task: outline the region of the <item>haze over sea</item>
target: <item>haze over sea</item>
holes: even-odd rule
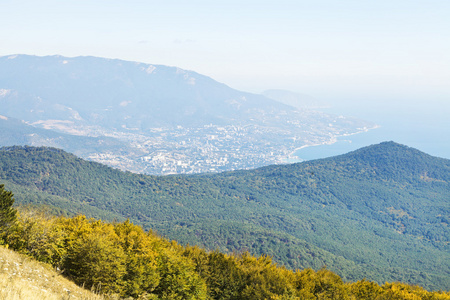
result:
[[[431,155],[450,159],[450,102],[445,99],[436,100],[432,99],[416,100],[412,101],[393,99],[373,100],[368,101],[362,100],[349,100],[335,101],[330,108],[321,110],[331,113],[357,117],[377,123],[381,127],[369,131],[351,136],[340,137],[335,144],[314,146],[301,149],[294,153],[302,160],[309,160],[323,158],[343,154],[369,145],[387,141],[394,141],[418,149]]]

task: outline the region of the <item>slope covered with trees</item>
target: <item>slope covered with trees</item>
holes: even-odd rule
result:
[[[127,220],[119,223],[107,223],[80,215],[72,218],[50,216],[35,210],[21,210],[18,219],[14,208],[6,204],[1,210],[13,212],[12,218],[2,214],[0,220],[8,219],[10,223],[8,227],[2,226],[4,233],[0,242],[15,250],[61,270],[62,274],[81,286],[91,289],[112,299],[122,298],[133,299],[259,299],[362,299],[430,299],[441,300],[450,299],[449,292],[429,292],[420,287],[399,283],[387,283],[381,286],[364,279],[354,283],[344,283],[338,275],[324,268],[316,272],[311,269],[292,271],[276,265],[268,256],[255,257],[247,253],[228,255],[215,251],[206,251],[198,247],[183,246],[160,237],[151,231],[145,232],[142,228],[131,223]],[[13,279],[5,290],[22,295],[31,295]],[[34,285],[49,288],[54,293],[61,293],[57,288],[31,276]],[[14,201],[10,192],[1,189],[0,196],[10,204]],[[4,271],[12,265],[10,253],[5,261],[0,256],[0,263],[5,263]],[[83,291],[75,289],[74,296],[88,296]],[[19,273],[25,271],[16,268],[23,263],[14,262],[15,268]],[[71,290],[67,295],[71,299]],[[53,274],[52,281],[57,277]]]
[[[0,152],[0,179],[15,193],[18,204],[45,204],[56,211],[71,214],[83,213],[91,217],[122,221],[128,218],[147,229],[152,228],[161,234],[182,243],[198,244],[212,250],[217,249],[227,252],[247,250],[256,255],[266,254],[273,255],[275,261],[289,268],[319,268],[324,265],[336,272],[345,280],[359,280],[365,278],[381,283],[388,281],[400,281],[422,285],[430,289],[450,289],[449,218],[450,160],[433,157],[414,149],[390,142],[364,148],[342,156],[296,164],[271,166],[253,170],[191,176],[147,176],[118,171],[96,163],[87,162],[60,150],[51,148],[15,147],[2,148]]]

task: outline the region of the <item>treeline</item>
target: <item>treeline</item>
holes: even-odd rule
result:
[[[12,207],[12,194],[0,186],[0,200],[1,242],[10,248],[60,269],[63,274],[78,284],[87,288],[92,288],[103,293],[140,299],[313,299],[450,299],[450,292],[429,292],[420,287],[399,283],[387,283],[381,286],[373,282],[363,280],[353,283],[346,283],[336,274],[326,269],[316,271],[309,269],[293,271],[277,265],[267,256],[256,257],[246,253],[228,255],[215,251],[207,251],[195,246],[183,246],[160,237],[151,231],[145,232],[142,228],[128,221],[109,223],[81,216],[71,217],[55,217],[33,210],[22,209],[19,213]]]

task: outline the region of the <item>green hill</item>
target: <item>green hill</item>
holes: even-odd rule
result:
[[[15,195],[17,204],[44,204],[59,212],[63,211],[70,215],[80,213],[109,220],[130,218],[133,222],[155,230],[166,237],[185,243],[198,244],[211,249],[240,252],[247,250],[254,254],[266,253],[273,256],[274,260],[291,268],[313,267],[317,269],[324,265],[347,280],[358,280],[364,278],[382,283],[386,281],[400,281],[424,286],[430,289],[450,289],[450,230],[448,226],[450,219],[450,161],[430,156],[417,150],[391,142],[366,147],[342,156],[296,164],[271,166],[253,170],[191,176],[147,176],[120,171],[95,163],[85,161],[63,151],[53,148],[9,147],[0,149],[0,179]]]

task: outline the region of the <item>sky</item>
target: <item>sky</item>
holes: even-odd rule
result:
[[[431,98],[446,102],[450,97],[450,1],[446,0],[325,0],[229,1],[169,0],[164,1],[68,0],[0,0],[0,55],[20,54],[77,56],[88,55],[174,66],[204,74],[239,90],[258,93],[268,89],[284,89],[307,94],[326,100],[371,98],[396,99],[418,99]]]
[[[268,89],[283,89],[309,95],[333,106],[331,112],[373,121],[383,128],[368,143],[383,140],[394,140],[438,156],[450,158],[450,42],[450,0],[305,0],[241,1],[167,0],[163,1],[141,0],[0,0],[0,56],[15,54],[79,56],[88,55],[179,67],[206,75],[233,88],[248,92],[260,93]]]

